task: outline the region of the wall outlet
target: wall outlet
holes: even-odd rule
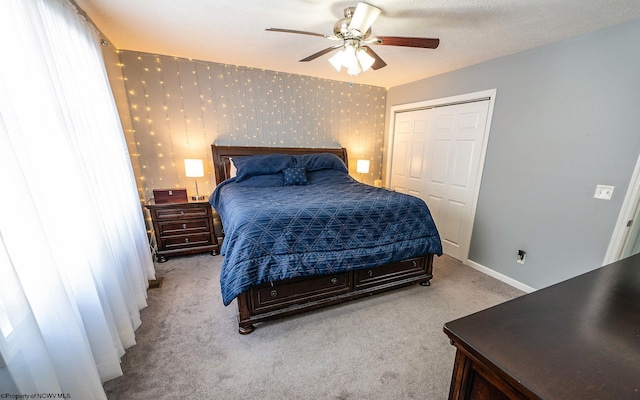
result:
[[[522,250],[518,250],[516,261],[521,264],[524,264],[525,262],[526,256],[526,252]]]
[[[613,186],[601,185],[597,185],[596,190],[594,194],[594,198],[598,199],[607,200],[611,200],[613,192],[615,187]]]

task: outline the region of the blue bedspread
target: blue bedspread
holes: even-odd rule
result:
[[[430,253],[441,255],[442,249],[439,235],[429,210],[424,202],[419,198],[358,183],[346,173],[333,170],[324,170],[309,173],[309,184],[302,186],[272,186],[282,175],[255,177],[239,183],[232,178],[221,183],[210,197],[210,202],[220,215],[225,233],[224,241],[221,249],[224,259],[220,278],[223,301],[226,306],[238,295],[253,285],[295,277],[333,273],[346,270],[368,268]]]

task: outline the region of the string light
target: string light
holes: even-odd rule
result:
[[[210,149],[210,144],[244,146],[299,147],[346,147],[352,157],[371,159],[371,169],[363,181],[370,182],[381,177],[386,93],[385,88],[329,80],[287,73],[122,50],[118,53],[131,115],[133,141],[136,149],[135,160],[140,163],[145,194],[148,198],[153,188],[188,187],[189,183],[178,169],[183,158],[200,158],[205,160],[206,190],[211,193],[215,185]],[[355,161],[350,168],[355,174]]]

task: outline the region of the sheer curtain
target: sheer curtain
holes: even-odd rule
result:
[[[1,0],[0,5],[0,45],[3,55],[0,65],[0,257],[0,391],[4,394],[65,394],[74,399],[106,398],[101,383],[122,374],[119,361],[125,349],[135,344],[135,330],[140,324],[139,310],[146,306],[147,280],[155,277],[141,209],[124,137],[106,75],[97,34],[67,0]]]

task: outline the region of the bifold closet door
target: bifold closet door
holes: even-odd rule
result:
[[[473,226],[473,210],[477,194],[477,184],[489,105],[489,100],[473,102],[397,113],[395,117],[390,184],[391,189],[416,196],[424,200],[430,208],[442,239],[445,254],[463,261],[467,255]]]

